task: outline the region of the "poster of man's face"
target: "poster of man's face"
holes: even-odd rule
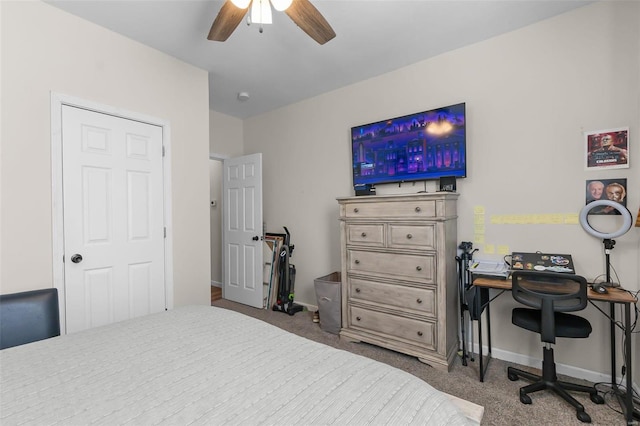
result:
[[[615,129],[611,129],[585,133],[586,161],[586,169],[626,168],[629,168],[629,145],[628,128],[619,128]]]
[[[602,179],[586,180],[586,204],[599,200],[608,200],[617,202],[626,207],[627,182],[627,178],[620,178],[616,179]],[[588,214],[621,214],[618,210],[609,206],[602,206],[592,209]]]

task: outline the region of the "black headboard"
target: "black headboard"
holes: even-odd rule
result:
[[[0,350],[60,335],[59,305],[57,288],[36,290],[17,293],[0,295]]]

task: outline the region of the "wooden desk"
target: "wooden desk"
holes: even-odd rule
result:
[[[590,300],[599,301],[618,303],[629,303],[634,304],[638,301],[628,292],[619,288],[608,288],[608,294],[602,294],[595,292],[589,287],[587,291],[587,295]],[[473,279],[473,286],[480,287],[505,290],[510,291],[512,284],[510,279],[503,280],[501,279],[495,279],[483,277],[478,277]]]
[[[611,362],[611,385],[621,406],[628,425],[634,424],[633,416],[632,379],[631,308],[638,301],[635,297],[625,290],[618,288],[608,288],[608,293],[602,294],[595,292],[588,287],[588,297],[591,304],[610,320]],[[507,291],[511,290],[512,283],[510,279],[505,280],[482,277],[476,277],[472,276],[472,285],[486,291],[488,302],[483,306],[476,306],[479,312],[478,319],[480,381],[484,381],[484,375],[491,357],[491,336],[489,304],[493,299],[488,297],[488,289]],[[626,370],[626,394],[624,398],[620,394],[616,380],[616,354],[615,349],[616,341],[615,332],[617,326],[624,332],[625,357],[627,361]],[[487,312],[488,350],[486,366],[484,366],[482,339],[481,312],[485,307]],[[615,322],[615,304],[622,304],[624,308],[624,327]],[[609,302],[609,310],[608,314],[593,302]],[[476,303],[480,303],[482,297],[475,297]]]

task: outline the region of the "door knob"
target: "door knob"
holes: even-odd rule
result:
[[[255,236],[251,239],[254,241],[258,241],[259,240],[259,236]]]
[[[71,261],[74,263],[80,263],[83,259],[82,255],[78,254],[74,254],[71,258]]]

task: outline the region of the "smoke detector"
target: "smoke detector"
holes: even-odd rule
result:
[[[250,96],[249,96],[248,92],[239,92],[237,96],[238,100],[243,102],[248,100]]]

